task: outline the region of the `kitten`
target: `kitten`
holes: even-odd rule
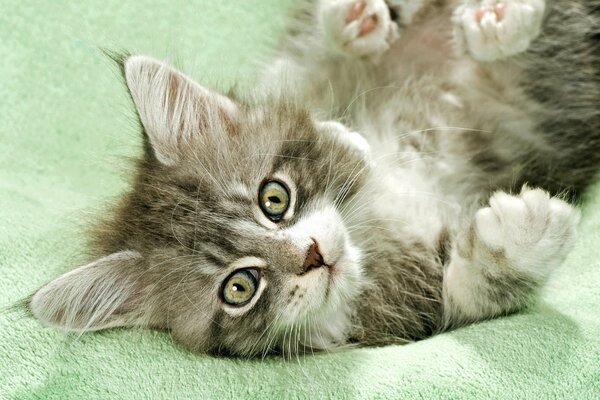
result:
[[[145,149],[131,190],[96,229],[91,242],[95,260],[52,281],[34,295],[30,305],[34,315],[46,323],[70,331],[88,331],[120,326],[138,326],[169,330],[175,339],[192,351],[249,356],[274,352],[286,354],[339,347],[348,344],[372,345],[417,340],[460,325],[513,312],[531,303],[551,272],[566,258],[575,241],[579,212],[556,195],[581,192],[592,180],[600,160],[599,1],[489,0],[315,0],[302,2],[275,62],[268,69],[265,82],[252,99],[234,98],[211,92],[164,63],[142,56],[123,57],[120,65],[143,128]]]

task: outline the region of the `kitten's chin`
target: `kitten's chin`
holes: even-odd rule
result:
[[[325,207],[311,214],[286,232],[292,237],[311,237],[318,245],[317,250],[321,258],[321,264],[300,275],[289,275],[284,284],[280,301],[282,306],[279,311],[278,328],[284,341],[288,331],[300,329],[302,338],[307,337],[301,344],[307,348],[326,349],[337,346],[345,342],[350,333],[352,317],[356,300],[362,288],[362,255],[360,249],[354,245],[345,225],[334,207]]]

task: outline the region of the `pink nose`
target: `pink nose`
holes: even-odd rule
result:
[[[324,261],[323,257],[320,252],[319,246],[316,240],[311,238],[313,242],[308,249],[305,261],[303,265],[303,273],[306,273],[313,269],[315,269],[326,265]]]

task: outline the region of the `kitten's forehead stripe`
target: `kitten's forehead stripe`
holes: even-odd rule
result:
[[[235,202],[247,204],[253,202],[255,195],[255,191],[250,190],[247,185],[240,183],[235,183],[227,192],[228,198],[233,202]]]
[[[229,258],[217,251],[206,249],[202,249],[203,251],[203,255],[208,262],[215,265],[219,266],[226,265],[229,259]]]

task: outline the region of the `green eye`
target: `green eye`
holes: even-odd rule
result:
[[[228,304],[235,306],[242,305],[250,301],[256,292],[258,285],[259,274],[257,270],[253,269],[242,269],[233,273],[226,279],[222,289],[222,296],[224,301]]]
[[[276,221],[282,218],[289,206],[289,194],[287,188],[277,181],[269,181],[264,184],[261,189],[259,195],[259,200],[261,208],[266,215],[272,220]]]

